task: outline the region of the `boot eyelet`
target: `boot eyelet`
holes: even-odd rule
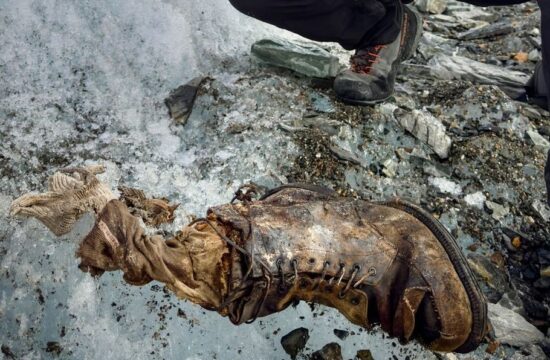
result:
[[[309,264],[313,265],[316,261],[316,259],[314,258],[310,258],[308,261]]]
[[[358,305],[360,303],[360,299],[356,297],[355,297],[350,300],[352,301],[350,301],[352,305]]]
[[[277,258],[276,262],[276,266],[279,268],[283,265],[284,261],[285,260],[281,257],[280,257],[278,258]]]
[[[327,267],[331,266],[331,262],[329,261],[325,261],[324,264],[325,267]]]
[[[372,267],[370,268],[369,268],[368,272],[370,276],[374,276],[378,273],[377,272],[376,268]]]
[[[325,291],[330,293],[331,292],[332,292],[334,287],[332,286],[334,285],[328,285],[326,286],[325,287]]]
[[[339,298],[337,299],[344,299],[345,297],[345,295],[341,289],[338,293],[337,297]]]
[[[305,279],[301,279],[299,282],[299,287],[300,289],[304,289],[308,288],[309,284],[309,282]]]
[[[296,259],[292,259],[291,261],[291,265],[296,266],[298,265],[298,260]]]
[[[354,264],[353,266],[353,270],[355,271],[359,271],[361,270],[361,266],[357,264]]]

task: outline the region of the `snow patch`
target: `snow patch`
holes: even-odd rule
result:
[[[428,182],[433,186],[439,189],[439,191],[453,195],[457,196],[461,194],[462,193],[462,189],[460,185],[452,181],[445,178],[441,178],[429,177]]]
[[[487,199],[485,195],[480,191],[475,193],[469,194],[464,197],[464,201],[470,206],[480,209],[484,209],[484,204]]]

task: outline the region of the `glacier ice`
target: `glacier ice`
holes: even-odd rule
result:
[[[48,342],[57,342],[62,347],[60,358],[93,359],[229,359],[233,358],[278,359],[284,357],[279,337],[299,326],[307,326],[312,332],[308,346],[315,350],[335,339],[332,331],[335,327],[359,333],[342,342],[345,358],[353,357],[357,349],[369,348],[377,358],[409,353],[416,358],[436,358],[413,344],[403,348],[377,331],[367,335],[331,309],[320,307],[313,312],[304,304],[253,324],[234,327],[228,320],[166,294],[158,284],[139,288],[125,285],[117,273],[107,274],[96,280],[78,271],[74,253],[76,244],[91,227],[92,217],[85,217],[73,232],[57,240],[38,221],[8,219],[9,202],[24,192],[41,190],[46,177],[62,166],[105,163],[108,172],[101,177],[115,189],[118,183],[141,188],[151,195],[161,195],[181,204],[176,222],[164,229],[171,232],[189,221],[190,214],[203,214],[207,207],[229,201],[234,190],[244,182],[253,181],[271,186],[287,181],[282,170],[298,152],[296,145],[277,128],[277,124],[302,116],[306,108],[296,101],[303,92],[302,85],[280,75],[258,77],[250,69],[246,52],[253,41],[267,34],[290,35],[239,15],[226,1],[150,0],[140,2],[99,0],[91,2],[22,0],[0,2],[0,233],[0,343],[19,357],[30,359],[50,358],[53,354],[46,352]],[[208,86],[216,90],[200,98],[185,128],[173,125],[162,102],[169,91],[197,75],[209,73],[215,79]]]

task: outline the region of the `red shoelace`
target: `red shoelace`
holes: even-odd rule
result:
[[[371,47],[360,50],[354,55],[350,59],[351,71],[361,74],[369,74],[375,64],[379,62],[380,52],[386,45],[378,45]]]

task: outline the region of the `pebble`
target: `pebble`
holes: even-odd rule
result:
[[[371,351],[367,349],[361,349],[363,350],[358,350],[355,357],[355,360],[374,360],[374,358],[372,355]]]
[[[382,163],[383,166],[382,173],[388,177],[391,178],[395,177],[397,173],[398,163],[394,160],[391,158],[389,158]]]
[[[309,330],[305,328],[301,327],[293,330],[281,338],[281,344],[285,352],[293,359],[304,349],[309,339]]]
[[[321,349],[315,352],[310,356],[310,360],[343,360],[341,352],[341,348],[339,344],[335,343],[330,343],[326,345]]]
[[[345,340],[350,334],[350,332],[345,330],[338,329],[334,329],[333,331],[336,336],[342,340]]]
[[[500,204],[493,202],[489,201],[485,201],[485,206],[489,209],[491,210],[491,215],[496,221],[500,220],[509,214],[509,208]]]

